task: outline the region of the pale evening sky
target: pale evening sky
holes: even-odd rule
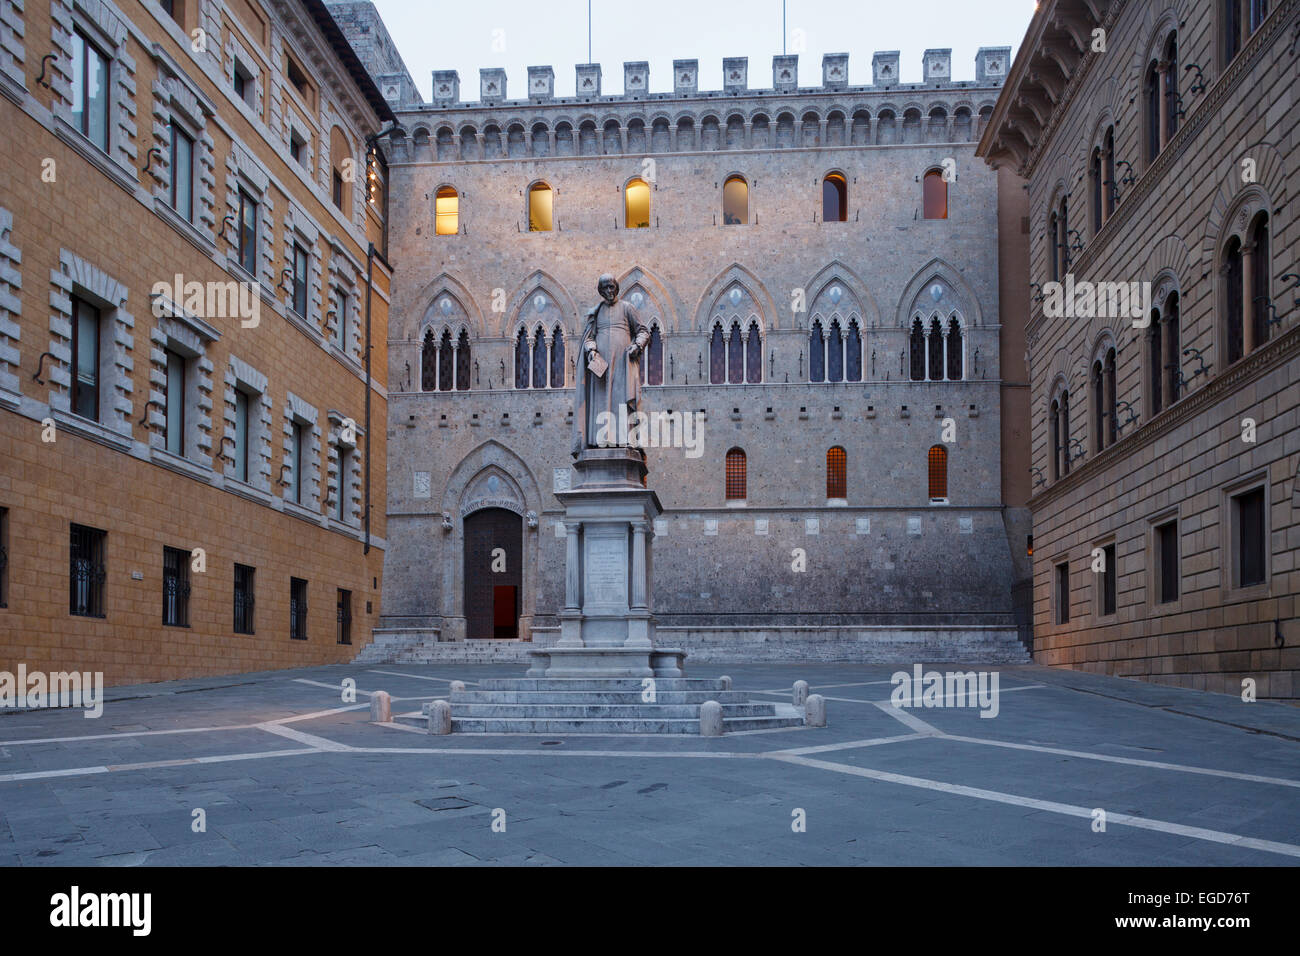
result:
[[[587,0],[553,0],[547,3],[501,0],[447,3],[424,0],[374,0],[424,100],[430,99],[432,70],[458,69],[463,100],[477,100],[479,68],[505,67],[508,97],[526,98],[528,65],[551,65],[555,70],[557,96],[574,95],[574,64],[587,62]],[[870,84],[873,51],[900,50],[902,82],[920,82],[922,53],[928,48],[952,48],[954,81],[974,80],[974,57],[979,46],[1011,46],[1016,52],[1035,8],[1034,0],[891,0],[787,0],[786,37],[788,53],[799,53],[800,86],[819,86],[823,53],[849,52],[851,85]],[[750,88],[771,88],[771,57],[782,52],[782,1],[720,2],[716,0],[591,0],[591,60],[601,64],[603,93],[622,93],[624,61],[649,60],[651,92],[670,92],[673,58],[700,60],[699,89],[720,90],[722,57],[748,56]]]

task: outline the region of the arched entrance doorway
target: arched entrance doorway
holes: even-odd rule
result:
[[[519,620],[522,592],[523,520],[519,514],[502,508],[485,508],[467,515],[463,520],[464,543],[464,607],[467,639],[517,639],[519,635]]]

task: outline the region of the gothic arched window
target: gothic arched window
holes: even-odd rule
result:
[[[809,382],[825,382],[825,345],[823,332],[820,320],[814,320],[809,339]]]
[[[862,354],[861,337],[857,321],[850,320],[845,349],[846,357],[845,381],[858,382],[862,380]]]
[[[663,342],[659,326],[655,323],[651,326],[650,337],[642,364],[644,381],[651,385],[663,385]]]
[[[949,320],[946,344],[946,353],[947,375],[948,380],[961,380],[963,376],[963,341],[961,327],[957,318],[953,317]]]
[[[1152,309],[1148,339],[1148,369],[1150,412],[1153,417],[1164,409],[1164,384],[1165,380],[1162,317],[1159,309]]]
[[[455,386],[457,390],[469,390],[471,386],[471,348],[467,331],[462,329],[459,336],[455,359]]]
[[[421,351],[421,391],[435,391],[437,387],[437,371],[438,353],[437,342],[433,329],[427,329]]]
[[[709,363],[710,384],[722,384],[726,382],[726,360],[725,343],[720,323],[715,323],[711,337]]]
[[[727,369],[728,373],[727,378],[728,382],[733,384],[744,382],[744,342],[739,321],[733,321],[728,339]]]
[[[826,459],[826,498],[831,499],[838,499],[842,500],[847,498],[846,462],[846,452],[841,446],[834,446],[827,450]]]
[[[459,197],[457,192],[452,186],[443,186],[437,190],[435,198],[435,235],[456,235],[459,231]]]
[[[842,382],[844,378],[843,357],[843,337],[841,328],[838,320],[832,320],[827,347],[827,380],[831,382]]]
[[[532,388],[545,388],[547,384],[548,369],[547,356],[547,342],[544,328],[538,327],[534,335],[532,358]]]
[[[1163,319],[1165,346],[1165,369],[1168,385],[1167,391],[1170,404],[1177,402],[1181,397],[1182,388],[1181,363],[1181,337],[1180,330],[1179,297],[1177,293],[1172,293],[1166,303]]]
[[[932,381],[941,381],[944,376],[943,334],[938,318],[932,318],[928,338],[928,359],[927,363],[928,379]]]
[[[928,487],[929,497],[932,501],[948,499],[947,468],[947,450],[941,445],[931,446],[928,455]]]
[[[758,383],[762,381],[762,338],[757,321],[751,321],[746,342],[746,370],[745,381],[749,383]]]
[[[525,389],[529,387],[530,364],[530,352],[529,341],[526,329],[521,328],[518,333],[516,341],[515,368],[515,389]]]
[[[725,464],[725,494],[726,500],[745,500],[747,496],[747,464],[745,452],[738,448],[732,448],[726,453]]]
[[[562,328],[558,326],[553,331],[550,358],[550,387],[555,388],[562,388],[565,384],[565,347]]]
[[[1237,361],[1244,356],[1244,325],[1243,252],[1241,240],[1234,236],[1229,242],[1225,251],[1225,319],[1227,340],[1226,347],[1227,365]]]
[[[444,391],[453,389],[454,354],[453,343],[450,330],[445,330],[441,336],[438,363],[438,370],[439,390]]]
[[[920,318],[915,318],[913,324],[910,339],[910,380],[915,381],[924,381],[926,377],[926,370],[925,357],[926,351],[925,336]]]

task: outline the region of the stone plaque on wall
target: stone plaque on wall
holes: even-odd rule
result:
[[[571,487],[571,473],[568,467],[553,469],[553,492],[569,491]]]
[[[414,473],[413,490],[413,496],[417,499],[429,499],[431,496],[431,474],[428,472],[420,472],[418,471]]]

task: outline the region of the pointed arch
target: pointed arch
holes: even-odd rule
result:
[[[984,319],[980,301],[958,270],[945,260],[937,257],[932,259],[916,272],[905,288],[899,302],[896,328],[909,329],[915,304],[927,287],[937,281],[947,284],[957,295],[960,310],[966,329],[983,327]]]
[[[522,321],[534,322],[533,309],[528,309],[531,300],[537,292],[545,293],[554,305],[558,315],[547,319],[548,323],[552,321],[562,321],[567,334],[571,336],[577,334],[577,307],[572,297],[561,283],[549,273],[539,269],[532,272],[518,285],[508,301],[507,309],[502,315],[495,333],[498,337],[507,338],[513,335],[516,325]]]
[[[419,342],[430,325],[446,324],[451,321],[441,306],[441,296],[448,296],[459,309],[463,319],[470,329],[471,338],[480,338],[490,334],[474,297],[465,285],[449,273],[443,272],[421,288],[413,298],[415,303],[424,303],[422,311],[402,310],[403,317],[399,334],[408,341]],[[418,314],[418,319],[411,320]]]
[[[662,330],[666,333],[674,333],[681,331],[678,317],[680,313],[679,304],[667,285],[653,272],[639,265],[631,268],[617,278],[621,296],[632,294],[638,285],[648,299],[644,304],[632,303],[644,323],[656,315],[660,318]]]
[[[762,328],[765,332],[781,329],[780,316],[775,301],[761,280],[751,271],[738,263],[733,263],[715,277],[702,294],[696,306],[694,327],[690,331],[707,332],[711,327],[715,308],[720,298],[733,284],[741,287],[748,293],[756,311]]]

